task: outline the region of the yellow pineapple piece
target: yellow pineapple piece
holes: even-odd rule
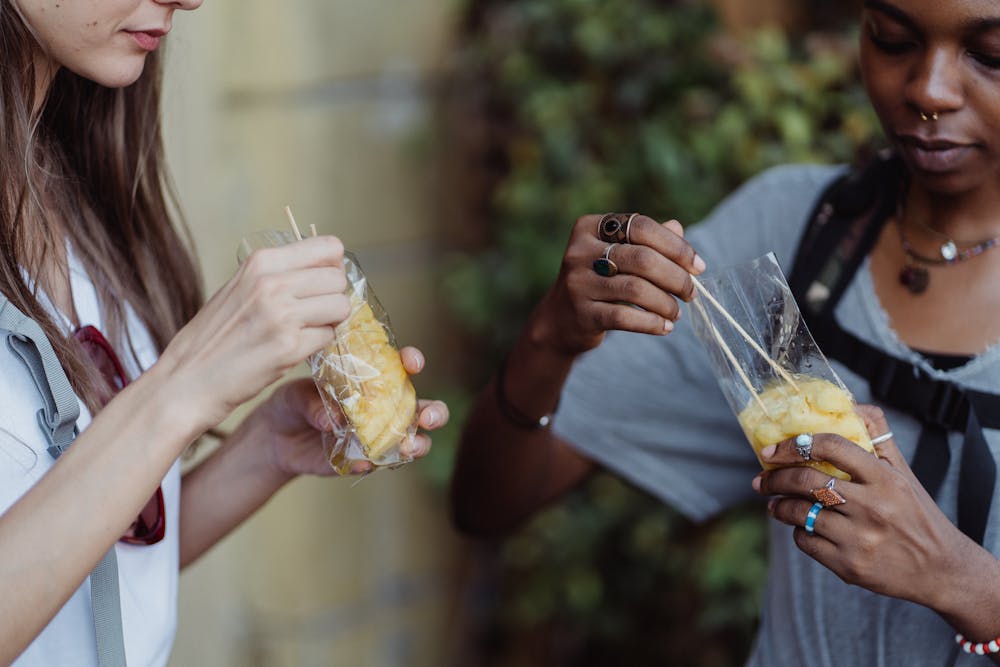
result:
[[[847,392],[831,382],[816,378],[796,378],[799,391],[787,383],[775,384],[759,394],[760,401],[766,409],[766,414],[761,408],[757,401],[752,400],[737,417],[759,460],[761,450],[765,447],[794,437],[801,433],[836,433],[860,446],[870,453],[874,451],[863,420],[853,409],[853,401]],[[811,461],[802,463],[841,479],[851,479],[848,475],[826,462]],[[761,461],[762,467],[768,470],[779,466],[765,464]]]

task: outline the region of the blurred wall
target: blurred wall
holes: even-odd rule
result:
[[[392,320],[400,342],[420,346],[428,354],[428,377],[416,381],[422,395],[447,366],[446,345],[436,329],[437,307],[433,292],[439,200],[438,161],[431,122],[435,76],[446,66],[456,6],[447,0],[288,0],[280,3],[251,0],[213,0],[192,14],[177,13],[175,32],[170,36],[165,108],[168,153],[183,207],[196,238],[210,294],[234,272],[237,243],[247,231],[286,227],[282,206],[291,204],[301,227],[315,223],[322,233],[335,233],[358,255]],[[171,665],[441,665],[449,651],[446,628],[453,619],[453,564],[456,548],[439,495],[428,484],[417,465],[363,479],[299,480],[281,492],[266,508],[181,576],[179,631]]]

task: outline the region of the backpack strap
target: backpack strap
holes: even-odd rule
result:
[[[58,459],[74,440],[78,432],[76,423],[79,416],[79,402],[50,342],[38,324],[15,307],[4,295],[0,293],[0,330],[7,330],[6,339],[9,349],[24,363],[45,403],[45,407],[37,413],[38,423],[49,444],[48,451],[54,459]],[[90,574],[92,606],[98,655],[99,667],[126,667],[118,572],[115,548],[113,545]]]
[[[923,426],[911,466],[916,476],[933,497],[939,492],[949,465],[948,431],[965,433],[960,469],[958,515],[958,527],[979,543],[983,542],[996,478],[996,467],[981,428],[1000,428],[1000,396],[966,389],[952,382],[932,377],[923,369],[875,347],[843,329],[835,317],[836,306],[877,239],[886,221],[893,215],[904,185],[904,171],[898,157],[885,153],[869,166],[840,177],[818,199],[802,238],[788,283],[821,350],[867,380],[874,398],[917,419]]]

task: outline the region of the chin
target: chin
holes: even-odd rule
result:
[[[91,67],[74,70],[76,74],[104,87],[111,88],[121,88],[126,87],[136,82],[142,74],[145,63],[145,55],[118,58],[113,62]]]

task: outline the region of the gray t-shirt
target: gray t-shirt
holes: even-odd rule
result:
[[[587,456],[663,500],[693,520],[702,520],[735,504],[757,498],[750,484],[760,467],[712,373],[707,356],[684,317],[673,334],[666,338],[612,331],[601,346],[578,360],[566,383],[554,425],[555,432]],[[948,665],[955,655],[954,630],[931,609],[845,584],[830,571],[799,551],[792,540],[792,527],[770,521],[770,566],[759,633],[747,665],[758,667],[810,665],[814,667]],[[711,270],[748,261],[773,250],[783,268],[788,272],[807,218],[820,192],[844,168],[811,166],[789,166],[772,169],[744,185],[687,235]],[[964,366],[947,372],[936,370],[899,340],[877,298],[866,260],[837,307],[836,316],[845,329],[893,355],[913,362],[929,373],[978,390],[1000,393],[1000,346],[993,346]],[[963,436],[950,434],[951,465],[938,499],[944,513],[954,521],[957,513],[957,477]],[[921,426],[911,417],[886,408],[886,414],[901,450],[911,460]],[[866,382],[837,362],[831,363],[859,403],[873,402]],[[993,554],[1000,553],[1000,509],[992,509],[984,543]],[[994,459],[1000,461],[1000,438],[995,430],[984,431]],[[992,664],[986,658],[962,654],[956,665]]]

